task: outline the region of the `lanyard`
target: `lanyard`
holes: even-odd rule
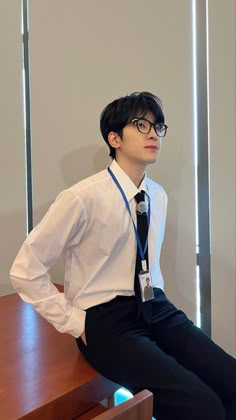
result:
[[[146,270],[146,266],[145,255],[147,249],[148,241],[148,234],[145,243],[144,250],[141,243],[140,237],[135,224],[133,220],[129,204],[125,194],[119,182],[110,168],[108,167],[107,169],[110,175],[117,186],[122,196],[125,203],[127,209],[130,215],[133,225],[135,233],[136,240],[138,248],[142,262],[142,266],[143,270]],[[149,230],[150,220],[150,212],[151,214],[150,205],[150,199],[148,195],[147,194],[148,200],[148,213],[147,218],[148,224],[148,228]]]

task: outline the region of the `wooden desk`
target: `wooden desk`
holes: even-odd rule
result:
[[[28,419],[53,420],[71,419],[84,413],[102,400],[113,394],[119,387],[96,372],[86,361],[78,349],[74,338],[66,334],[60,334],[54,328],[35,312],[32,306],[23,302],[17,294],[0,297],[0,420]]]

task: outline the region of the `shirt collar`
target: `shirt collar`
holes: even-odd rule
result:
[[[126,173],[124,172],[118,164],[114,158],[110,167],[110,168],[117,179],[123,190],[125,194],[128,201],[129,201],[134,198],[135,195],[142,190],[148,195],[149,195],[149,193],[147,184],[147,180],[146,173],[138,189],[136,186]]]

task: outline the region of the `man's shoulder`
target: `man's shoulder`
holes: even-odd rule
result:
[[[94,194],[94,192],[99,190],[100,189],[104,189],[109,181],[109,175],[107,169],[105,169],[101,171],[88,177],[83,179],[67,189],[75,195],[80,195],[80,196],[90,192],[91,190]]]
[[[160,194],[166,197],[167,197],[167,194],[164,188],[159,184],[153,180],[147,177],[146,180],[147,187],[151,194]]]

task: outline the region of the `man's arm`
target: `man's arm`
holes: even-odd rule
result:
[[[68,190],[66,190],[59,195],[42,220],[29,235],[23,244],[13,264],[10,274],[12,285],[23,300],[34,305],[35,309],[60,332],[66,332],[76,337],[80,336],[84,329],[85,315],[85,311],[72,306],[71,302],[65,299],[64,293],[60,293],[52,283],[48,272],[51,267],[65,248],[78,244],[85,228],[86,224],[86,213],[81,201]]]

